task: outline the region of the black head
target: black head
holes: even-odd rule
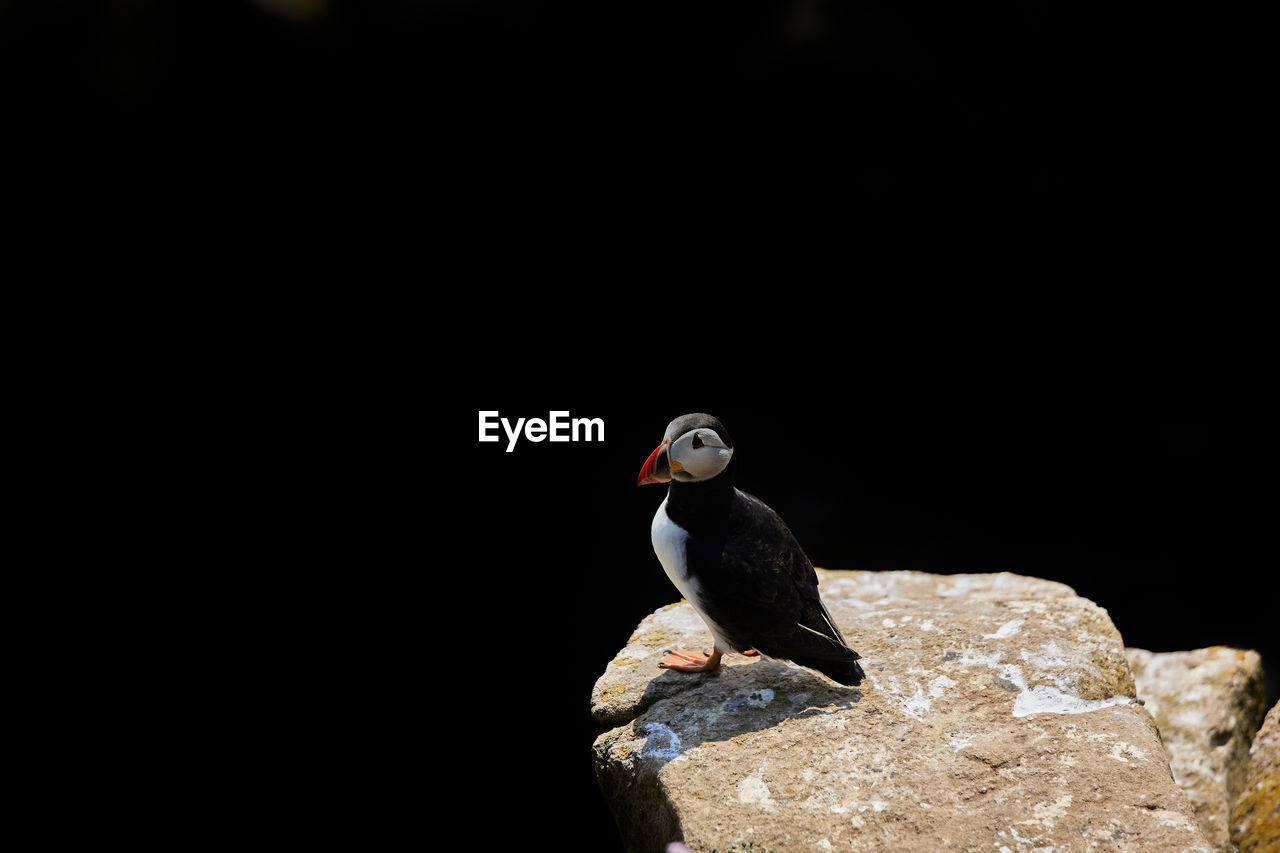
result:
[[[667,425],[662,443],[649,455],[637,480],[638,485],[668,482],[702,482],[715,478],[729,466],[733,455],[733,442],[725,427],[717,418],[705,413],[692,413],[677,418]]]

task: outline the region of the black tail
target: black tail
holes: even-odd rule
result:
[[[851,686],[858,686],[866,675],[856,660],[849,661],[823,661],[813,667],[842,685]]]

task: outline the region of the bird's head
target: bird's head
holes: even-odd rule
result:
[[[724,425],[711,415],[696,413],[675,418],[666,428],[663,441],[647,458],[637,478],[637,485],[668,482],[672,480],[679,482],[698,482],[708,480],[720,474],[728,465],[733,453],[733,444]]]

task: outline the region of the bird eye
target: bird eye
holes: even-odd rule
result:
[[[697,449],[703,447],[703,442],[700,435],[695,433],[693,437],[691,442],[692,448]]]

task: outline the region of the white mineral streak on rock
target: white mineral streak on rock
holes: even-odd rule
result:
[[[929,697],[925,693],[924,688],[914,679],[910,681],[909,693],[900,687],[898,678],[894,676],[889,676],[883,685],[873,674],[868,673],[868,680],[879,690],[886,692],[891,702],[901,709],[909,716],[922,720],[933,708],[930,696],[934,696],[932,682]]]
[[[1032,819],[1051,825],[1053,820],[1064,816],[1072,802],[1072,794],[1066,794],[1054,800],[1037,803],[1032,808]]]
[[[683,760],[681,739],[669,726],[656,722],[649,722],[645,728],[646,740],[640,754],[642,758],[653,758],[663,761]]]
[[[998,667],[1003,651],[985,652],[976,651],[971,646],[962,651],[949,653],[949,659],[954,661],[959,666],[963,668],[978,666],[983,666],[993,668]]]
[[[773,810],[775,805],[771,795],[770,789],[759,773],[755,773],[742,780],[737,787],[737,794],[739,802],[746,804],[756,804],[767,810]]]
[[[1060,668],[1074,665],[1057,645],[1056,641],[1050,641],[1044,645],[1040,651],[1021,649],[1020,654],[1023,661],[1043,669]]]
[[[988,639],[1004,639],[1014,635],[1020,630],[1026,619],[1019,618],[1015,618],[1001,625],[995,633],[983,635]]]
[[[939,698],[947,688],[956,686],[956,682],[944,675],[940,675],[929,682],[928,694],[932,698]]]
[[[1014,718],[1043,713],[1072,714],[1085,713],[1116,705],[1129,704],[1134,700],[1127,696],[1115,696],[1098,699],[1085,699],[1067,691],[1067,686],[1060,681],[1058,686],[1040,685],[1029,686],[1019,665],[1000,663],[1002,652],[981,653],[969,648],[952,659],[961,667],[984,666],[998,670],[997,683],[1011,689],[1017,689],[1017,694],[1011,711]]]
[[[1018,688],[1019,692],[1015,700],[1012,711],[1013,717],[1023,717],[1035,714],[1051,713],[1056,714],[1075,714],[1086,713],[1117,705],[1129,705],[1133,700],[1127,696],[1115,696],[1098,699],[1084,699],[1074,694],[1065,692],[1061,687],[1040,684],[1028,687],[1020,666],[1004,664],[1001,668],[1001,677]]]

